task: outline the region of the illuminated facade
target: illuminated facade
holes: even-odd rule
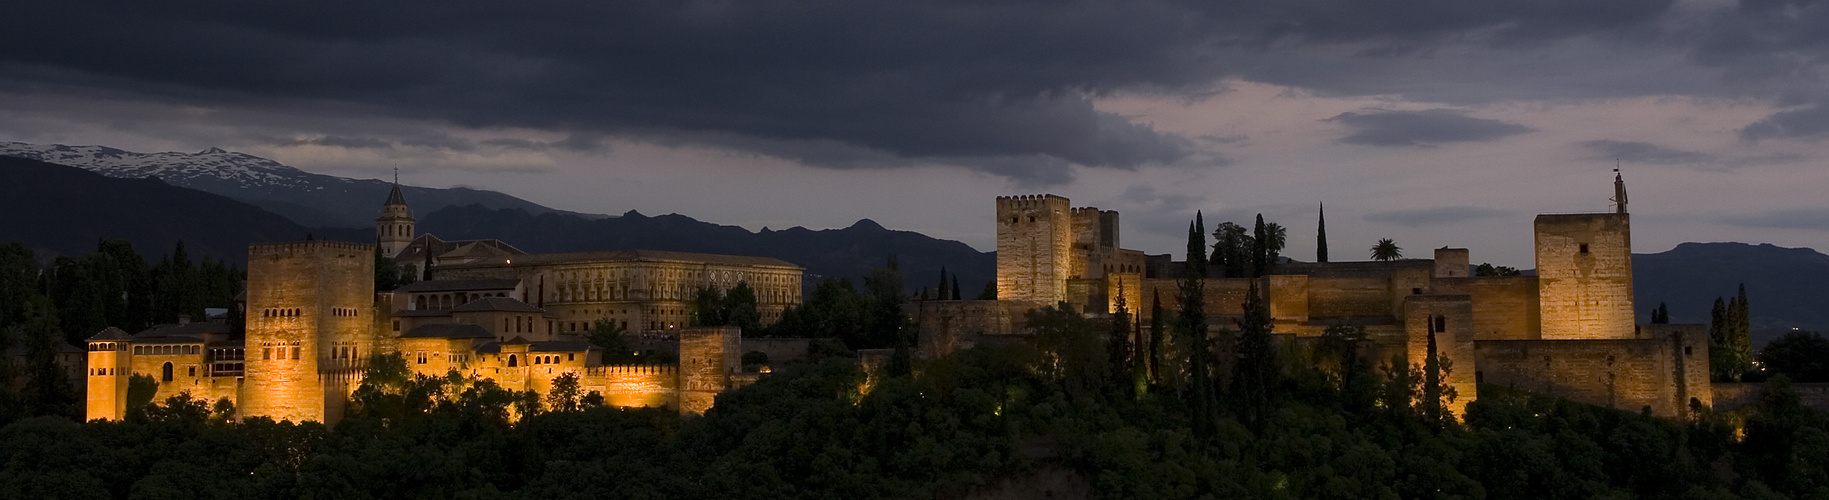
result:
[[[163,325],[132,335],[111,327],[89,338],[84,381],[88,419],[120,419],[125,415],[131,376],[151,376],[158,384],[154,402],[183,393],[208,401],[229,400],[242,417],[266,416],[278,420],[335,422],[367,370],[366,362],[377,354],[400,353],[414,373],[438,377],[451,372],[493,380],[506,389],[547,392],[556,377],[576,375],[582,393],[597,392],[612,406],[669,406],[685,412],[704,412],[718,393],[755,381],[757,374],[741,371],[741,332],[734,327],[686,328],[692,294],[702,287],[728,289],[743,281],[756,290],[764,320],[773,322],[787,306],[800,303],[801,268],[777,259],[639,250],[574,254],[527,254],[494,239],[451,242],[413,233],[413,218],[396,186],[377,221],[377,245],[324,241],[253,245],[249,248],[245,333],[237,338],[223,321]],[[597,320],[617,321],[645,341],[676,345],[678,362],[664,365],[602,365],[601,352],[581,335]],[[436,278],[378,294],[374,287],[375,255],[379,252],[430,262]]]
[[[1311,342],[1332,325],[1359,325],[1379,349],[1372,361],[1379,364],[1396,355],[1419,368],[1430,352],[1451,366],[1443,382],[1459,394],[1449,408],[1459,415],[1477,395],[1478,382],[1507,385],[1625,410],[1649,409],[1658,415],[1682,415],[1693,405],[1711,405],[1705,325],[1636,325],[1634,320],[1629,215],[1626,210],[1623,180],[1615,178],[1616,209],[1613,213],[1540,215],[1534,223],[1537,276],[1471,277],[1467,249],[1439,248],[1431,259],[1407,259],[1389,262],[1280,263],[1274,275],[1253,279],[1206,278],[1202,283],[1211,337],[1231,335],[1250,289],[1258,289],[1270,309],[1275,335],[1287,342]],[[1179,310],[1182,263],[1118,248],[1116,212],[1071,208],[1068,199],[1052,195],[998,197],[994,224],[998,231],[998,301],[930,301],[922,304],[919,317],[923,355],[935,356],[961,349],[986,336],[1022,335],[1023,310],[1066,301],[1096,316],[1114,308],[1120,296],[1141,321],[1149,321],[1148,298],[1159,297],[1165,310]]]

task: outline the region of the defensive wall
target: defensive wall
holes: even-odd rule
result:
[[[997,281],[998,299],[1017,300],[1053,304],[1067,299],[1066,280],[1071,277],[1070,248],[1074,240],[1069,200],[1053,195],[1000,196],[996,199],[997,231]]]
[[[1629,411],[1636,411],[1649,407],[1654,415],[1670,417],[1685,416],[1693,398],[1697,404],[1712,405],[1714,399],[1708,377],[1708,343],[1706,327],[1701,325],[1643,325],[1643,338],[1580,340],[1484,340],[1475,342],[1478,370],[1477,377],[1481,382],[1565,397],[1578,401]]]

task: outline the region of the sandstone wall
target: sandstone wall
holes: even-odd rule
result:
[[[999,299],[1026,301],[1052,304],[1065,300],[1067,296],[1065,282],[1069,276],[1070,252],[1073,239],[1069,199],[1053,195],[999,196],[996,201],[997,215],[997,287]]]
[[[1535,220],[1536,261],[1542,314],[1541,339],[1607,339],[1630,338],[1634,320],[1629,218],[1627,214],[1565,214],[1561,215],[1539,215]]]
[[[679,409],[683,412],[702,413],[712,407],[716,395],[728,388],[729,378],[740,366],[740,334],[735,327],[686,328],[679,333],[680,341]]]
[[[354,347],[361,353],[373,353],[373,245],[312,240],[312,242],[256,245],[249,247],[247,297],[246,375],[239,399],[241,416],[266,416],[279,420],[327,422],[326,397],[342,397],[328,393],[320,368],[335,369],[338,347]]]
[[[1712,393],[1707,383],[1707,334],[1672,333],[1664,338],[1589,340],[1501,340],[1477,341],[1475,346],[1480,378],[1483,382],[1570,398],[1577,401],[1630,411],[1648,407],[1656,415],[1668,417],[1684,416],[1691,398],[1704,405],[1712,404]]]
[[[1713,383],[1711,388],[1714,400],[1713,409],[1717,411],[1731,411],[1759,404],[1766,395],[1766,383]],[[1793,383],[1790,388],[1797,394],[1802,405],[1820,411],[1829,411],[1829,383]]]
[[[1409,295],[1405,299],[1404,330],[1406,337],[1405,358],[1412,366],[1425,367],[1430,337],[1434,337],[1437,359],[1444,360],[1442,386],[1454,388],[1456,396],[1447,408],[1457,416],[1464,416],[1466,404],[1478,398],[1476,375],[1479,363],[1475,356],[1473,308],[1470,295]]]
[[[921,303],[918,313],[918,343],[920,355],[927,358],[941,356],[972,347],[982,336],[999,336],[1021,334],[1024,322],[1023,315],[1028,310],[1043,306],[1037,303],[1000,300],[996,301],[926,301]]]
[[[1509,277],[1439,278],[1432,281],[1432,288],[1436,294],[1465,294],[1472,297],[1474,322],[1473,333],[1478,340],[1530,340],[1539,338],[1540,322],[1538,284],[1536,277],[1526,276]]]

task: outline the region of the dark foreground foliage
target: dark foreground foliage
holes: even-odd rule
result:
[[[335,427],[254,419],[231,423],[200,401],[168,400],[124,422],[77,423],[58,417],[25,418],[0,430],[0,498],[354,498],[387,497],[436,498],[922,498],[967,496],[1044,466],[1066,466],[1099,496],[1115,498],[1554,498],[1587,497],[1696,498],[1802,498],[1829,495],[1829,420],[1801,406],[1779,380],[1768,402],[1743,415],[1707,414],[1693,422],[1659,419],[1485,386],[1462,424],[1442,424],[1381,396],[1345,394],[1328,377],[1296,370],[1277,380],[1264,419],[1249,425],[1224,401],[1209,439],[1192,432],[1187,406],[1169,389],[1137,393],[1133,385],[1099,385],[1036,369],[1049,364],[1048,352],[1018,344],[983,346],[925,364],[916,375],[872,380],[845,357],[788,367],[752,386],[725,394],[706,416],[684,418],[664,409],[618,409],[596,405],[589,395],[572,411],[550,410],[573,403],[529,398],[486,382],[455,377],[410,379],[380,372],[356,396],[349,415]],[[1735,423],[1744,423],[1744,440],[1735,440]]]

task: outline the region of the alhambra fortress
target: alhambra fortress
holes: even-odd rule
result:
[[[123,418],[130,375],[149,375],[159,382],[155,401],[186,392],[199,399],[234,401],[240,416],[335,422],[374,354],[400,353],[413,373],[436,376],[452,372],[492,380],[508,389],[545,392],[557,377],[569,374],[616,406],[664,406],[695,414],[710,408],[716,395],[766,376],[743,368],[741,354],[761,350],[777,361],[805,355],[807,339],[745,339],[735,327],[688,327],[693,296],[701,288],[729,289],[742,281],[755,290],[765,323],[801,302],[802,268],[778,259],[639,250],[530,255],[498,240],[447,241],[415,233],[413,216],[397,186],[383,204],[375,244],[316,241],[253,245],[248,254],[244,336],[223,322],[182,322],[131,334],[111,327],[89,338],[84,381],[89,419]],[[1267,277],[1202,279],[1211,337],[1225,336],[1254,288],[1267,302],[1280,343],[1312,342],[1333,325],[1360,325],[1379,360],[1397,355],[1418,366],[1431,345],[1452,367],[1445,380],[1459,395],[1451,406],[1458,415],[1483,383],[1515,387],[1610,407],[1677,417],[1694,405],[1712,405],[1705,325],[1635,325],[1629,223],[1623,183],[1616,176],[1614,212],[1538,215],[1534,222],[1536,276],[1472,277],[1468,249],[1438,248],[1431,259],[1361,262],[1282,263]],[[1124,303],[1149,322],[1145,298],[1161,298],[1163,310],[1175,310],[1184,262],[1121,247],[1118,212],[1072,207],[1067,197],[1039,195],[996,198],[997,300],[926,300],[911,307],[919,327],[919,358],[942,356],[982,342],[1023,338],[1025,311],[1065,303],[1092,316],[1108,315]],[[677,353],[677,364],[607,365],[583,333],[600,320],[623,326],[638,343]],[[430,278],[388,292],[373,289],[375,253],[429,270]]]

